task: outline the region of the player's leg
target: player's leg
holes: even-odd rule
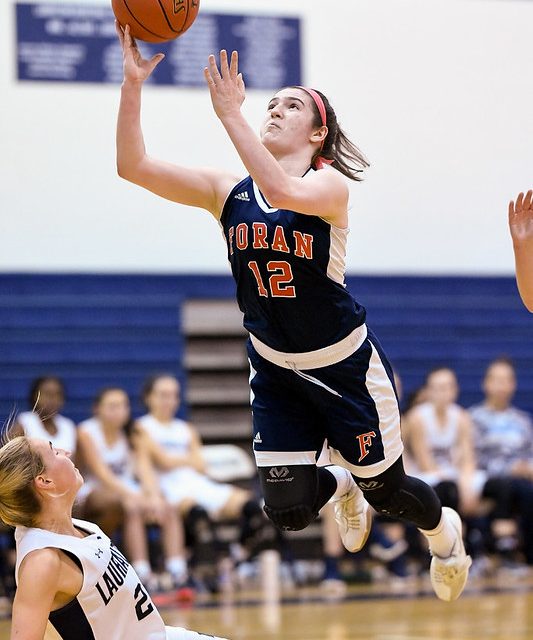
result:
[[[400,434],[400,417],[391,368],[378,342],[369,331],[369,337],[357,352],[338,365],[327,369],[325,382],[340,393],[342,397],[331,402],[329,407],[330,425],[328,433],[332,460],[346,467],[354,475],[366,501],[381,513],[414,523],[427,538],[433,558],[431,570],[432,583],[437,594],[441,599],[450,600],[457,598],[463,590],[471,561],[465,552],[462,537],[462,523],[457,513],[451,509],[443,508],[434,490],[421,480],[406,476],[401,459],[403,447]],[[361,508],[361,496],[351,506]]]
[[[471,559],[466,553],[463,541],[462,522],[457,512],[448,507],[442,507],[439,499],[433,489],[421,480],[406,475],[403,466],[401,456],[392,466],[380,475],[371,477],[356,477],[356,481],[363,491],[365,498],[378,513],[415,524],[427,539],[432,556],[431,575],[433,586],[439,598],[447,601],[454,600],[461,594],[467,580]]]
[[[324,431],[321,419],[308,401],[302,389],[308,383],[300,379],[292,370],[284,369],[263,360],[250,345],[249,350],[251,369],[251,382],[254,436],[253,442],[254,452],[265,503],[265,512],[275,525],[281,530],[299,530],[305,528],[316,518],[321,507],[333,496],[347,494],[355,484],[349,473],[337,466],[317,469],[316,465],[317,451],[321,450],[324,439]]]

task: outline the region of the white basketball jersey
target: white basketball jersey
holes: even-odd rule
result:
[[[439,424],[434,406],[430,402],[419,405],[416,409],[424,424],[426,440],[429,448],[436,462],[440,469],[450,471],[452,474],[456,472],[455,461],[459,431],[459,421],[461,409],[458,405],[454,404],[450,405],[447,409],[445,425]]]
[[[76,450],[76,427],[73,421],[59,414],[54,416],[54,422],[57,428],[57,433],[53,436],[46,430],[38,414],[34,412],[23,412],[17,415],[17,421],[22,427],[26,436],[32,438],[37,438],[52,442],[52,446],[69,451],[74,454]]]
[[[25,556],[34,550],[46,548],[61,549],[76,560],[83,573],[83,586],[75,599],[60,609],[50,613],[49,620],[64,640],[165,640],[166,634],[164,622],[132,567],[96,524],[74,519],[74,526],[90,534],[83,538],[60,534],[36,528],[17,527],[15,533],[17,548],[16,578],[17,582],[20,565]]]
[[[126,435],[121,433],[115,443],[111,445],[106,441],[104,432],[102,428],[100,420],[96,418],[91,418],[80,423],[78,428],[86,432],[91,436],[99,456],[117,477],[133,481],[134,477],[131,452]]]
[[[139,422],[151,437],[155,441],[167,451],[173,454],[180,455],[188,455],[190,451],[192,437],[190,429],[187,423],[180,419],[175,418],[170,423],[164,424],[160,422],[150,414],[146,414],[139,419]]]

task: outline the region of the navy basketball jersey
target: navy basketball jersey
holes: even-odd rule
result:
[[[344,284],[346,243],[348,230],[338,228],[318,217],[270,207],[249,175],[234,187],[226,200],[221,217],[221,223],[228,248],[228,256],[237,286],[237,297],[240,309],[244,314],[244,326],[250,333],[275,350],[292,353],[313,351],[339,342],[365,321],[365,311],[348,293]]]

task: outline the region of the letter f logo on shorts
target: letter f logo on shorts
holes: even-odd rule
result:
[[[360,463],[369,453],[369,449],[372,445],[372,438],[376,436],[376,433],[373,431],[367,433],[356,436],[359,442],[360,452],[361,454],[358,460]]]

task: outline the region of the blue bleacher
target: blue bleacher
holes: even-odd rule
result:
[[[196,275],[92,275],[2,274],[0,278],[0,419],[8,415],[12,409],[25,410],[28,385],[33,378],[50,372],[63,377],[67,383],[68,402],[63,412],[78,421],[89,415],[91,399],[100,387],[111,384],[123,386],[131,395],[135,414],[141,411],[138,395],[141,382],[149,372],[172,371],[183,381],[184,373],[181,365],[184,344],[180,329],[180,309],[184,300],[192,298],[231,298],[236,290],[231,277]],[[505,277],[350,277],[346,280],[349,289],[368,310],[368,322],[380,339],[394,366],[402,377],[404,392],[408,393],[421,384],[428,369],[438,365],[449,365],[457,371],[462,391],[460,402],[467,407],[481,399],[480,382],[485,366],[494,357],[505,355],[512,357],[517,367],[520,382],[515,404],[533,413],[533,316],[525,310],[518,296],[514,279]]]

